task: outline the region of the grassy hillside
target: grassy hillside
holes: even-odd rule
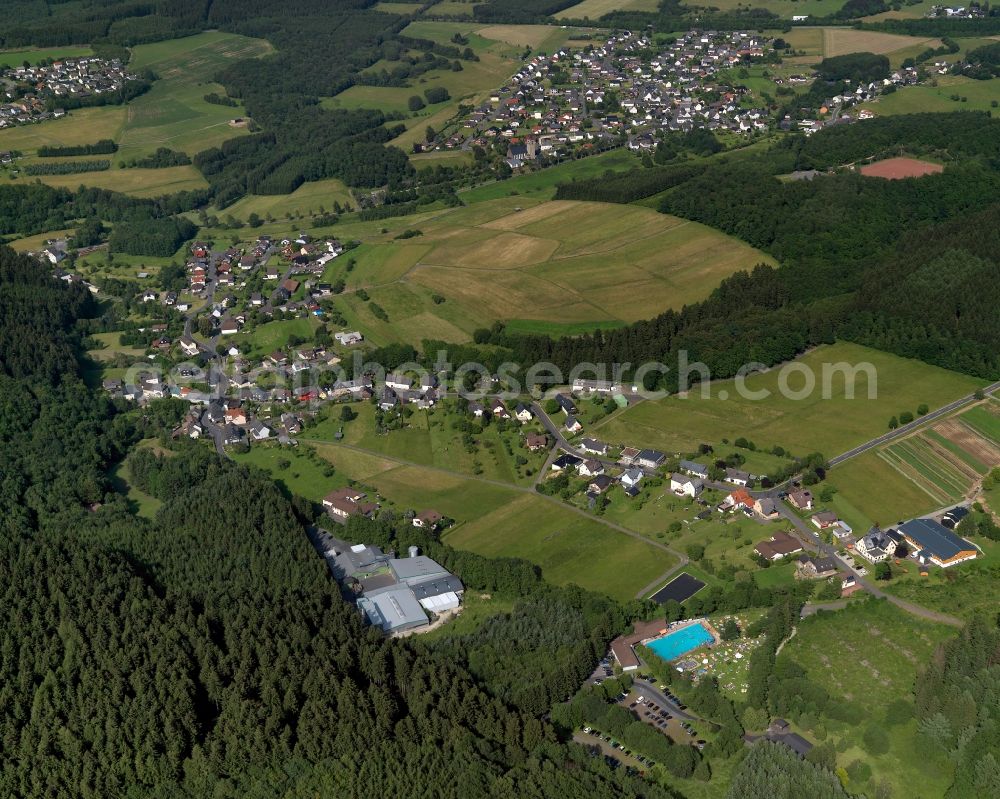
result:
[[[701,442],[713,443],[745,437],[762,449],[778,445],[799,455],[818,450],[830,458],[886,431],[889,418],[924,403],[933,408],[970,393],[983,384],[974,378],[852,344],[840,343],[815,349],[797,360],[816,376],[816,391],[801,401],[784,397],[778,388],[781,366],[746,379],[747,390],[771,392],[763,401],[743,398],[731,380],[711,383],[711,397],[703,398],[699,387],[690,396],[643,402],[590,431],[599,437],[612,442],[626,441],[668,450],[693,450]],[[830,399],[821,398],[823,364],[859,364],[867,362],[875,368],[877,376],[877,397],[868,400],[868,384],[862,375],[856,382],[854,399],[845,398],[843,376],[832,379]],[[788,387],[798,390],[804,385],[801,374],[789,377]]]
[[[375,342],[418,341],[427,338],[461,341],[493,320],[509,318],[548,325],[611,325],[633,321],[704,298],[728,274],[770,260],[767,256],[717,231],[646,209],[597,203],[557,202],[538,203],[522,198],[505,198],[442,212],[419,221],[407,220],[407,226],[421,231],[423,235],[398,242],[394,233],[370,235],[352,255],[358,265],[347,273],[344,258],[331,263],[326,279],[344,278],[348,290],[336,300],[345,317]],[[369,302],[355,292],[360,288],[388,313],[388,322],[371,314]]]

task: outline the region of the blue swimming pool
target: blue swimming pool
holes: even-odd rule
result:
[[[671,661],[704,644],[714,642],[714,637],[702,623],[693,624],[649,642],[646,646],[664,660]]]

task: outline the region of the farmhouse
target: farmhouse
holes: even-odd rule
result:
[[[704,484],[702,480],[685,476],[678,473],[673,473],[670,479],[670,489],[675,493],[682,496],[696,497],[701,494],[704,489]]]
[[[758,543],[755,547],[755,551],[762,557],[772,562],[802,551],[802,546],[799,541],[787,533],[778,531],[769,540]]]
[[[973,545],[936,521],[928,519],[914,519],[900,526],[897,531],[903,538],[917,553],[917,557],[923,562],[929,561],[940,567],[948,567],[977,557],[977,550]]]

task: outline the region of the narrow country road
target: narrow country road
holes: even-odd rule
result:
[[[970,394],[926,414],[909,423],[860,445],[829,460],[827,465],[831,468],[847,460],[888,442],[912,432],[928,422],[938,419],[976,400],[976,394]],[[1000,380],[982,389],[983,394],[989,394],[1000,389]]]
[[[890,594],[875,586],[873,582],[862,577],[856,570],[840,559],[836,548],[824,542],[810,527],[807,523],[782,501],[776,501],[782,517],[793,525],[802,537],[820,553],[832,557],[854,576],[859,585],[875,597],[886,600],[910,614],[932,621],[955,627],[964,627],[964,622],[958,618],[923,607]]]

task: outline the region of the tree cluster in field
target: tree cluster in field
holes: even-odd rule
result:
[[[214,91],[203,96],[204,101],[212,104],[229,107],[238,107],[239,103],[235,100],[227,96],[218,94]]]
[[[165,168],[188,165],[193,162],[187,154],[164,147],[158,147],[151,155],[129,159],[120,163],[123,168],[144,168],[148,169]]]
[[[154,219],[140,217],[126,219],[116,224],[109,238],[109,245],[112,252],[119,252],[134,255],[144,255],[165,257],[173,255],[184,242],[193,238],[197,231],[197,227],[183,217],[169,217]]]
[[[65,175],[101,171],[107,171],[110,167],[110,160],[92,160],[88,161],[43,163],[30,164],[24,167],[25,174],[31,176],[54,175]]]
[[[119,146],[111,139],[102,139],[95,143],[90,144],[63,146],[56,146],[44,145],[38,148],[37,153],[38,157],[59,157],[89,155],[111,154],[117,152]]]
[[[968,52],[965,59],[967,66],[963,73],[979,80],[986,80],[1000,76],[1000,41],[976,48]]]

